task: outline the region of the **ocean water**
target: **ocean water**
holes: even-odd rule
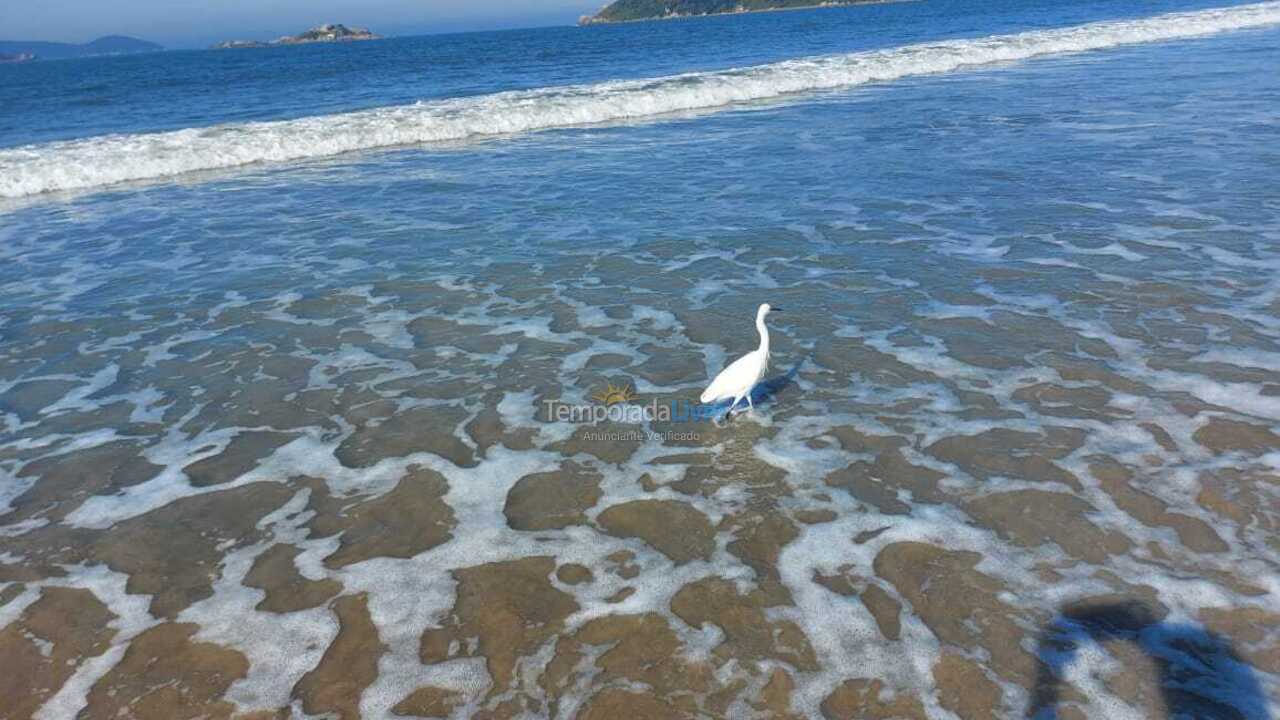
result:
[[[0,67],[0,660],[24,671],[0,682],[17,718],[135,717],[834,718],[1276,718],[1280,704],[1280,3],[923,1],[641,24],[397,39],[355,45],[188,52]],[[591,406],[610,386],[634,392],[620,407],[681,408],[730,360],[755,347],[754,309],[764,301],[787,308],[771,319],[773,368],[753,410],[719,422],[664,417],[582,424],[556,419],[557,406]]]

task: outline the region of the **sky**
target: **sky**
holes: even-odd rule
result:
[[[42,40],[80,43],[109,34],[129,35],[174,48],[201,47],[226,39],[273,39],[285,34],[295,34],[313,26],[329,22],[365,27],[385,36],[573,24],[580,15],[596,12],[605,0],[109,0],[43,0],[39,2],[0,0],[0,40]]]

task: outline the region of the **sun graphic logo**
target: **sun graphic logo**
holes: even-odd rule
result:
[[[614,386],[611,382],[606,388],[593,395],[592,399],[605,406],[609,407],[620,404],[625,404],[635,400],[637,396],[631,385]]]

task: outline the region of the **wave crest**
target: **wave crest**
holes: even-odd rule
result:
[[[1280,23],[1280,1],[1233,7],[1162,15],[1136,20],[1101,22],[1065,28],[904,46],[869,52],[791,60],[756,67],[646,79],[518,91],[282,121],[229,124],[156,133],[105,136],[0,150],[0,197],[19,198],[48,192],[89,189],[123,182],[164,178],[191,172],[223,169],[265,162],[283,162],[396,146],[456,141],[551,129],[648,118],[672,113],[713,109],[785,96],[1040,57],[1197,36]]]

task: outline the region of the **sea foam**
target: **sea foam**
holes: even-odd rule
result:
[[[1222,32],[1280,24],[1280,1],[1225,8],[1167,14],[1142,19],[1102,22],[1057,29],[910,45],[876,51],[797,59],[753,67],[654,78],[517,91],[281,121],[239,123],[148,134],[118,134],[0,150],[0,197],[16,198],[56,191],[89,189],[122,182],[157,179],[193,172],[232,168],[256,163],[293,161],[358,151],[437,142],[452,142],[559,128],[652,118],[672,113],[711,110],[802,93],[834,89],[1040,57],[1208,35]]]

